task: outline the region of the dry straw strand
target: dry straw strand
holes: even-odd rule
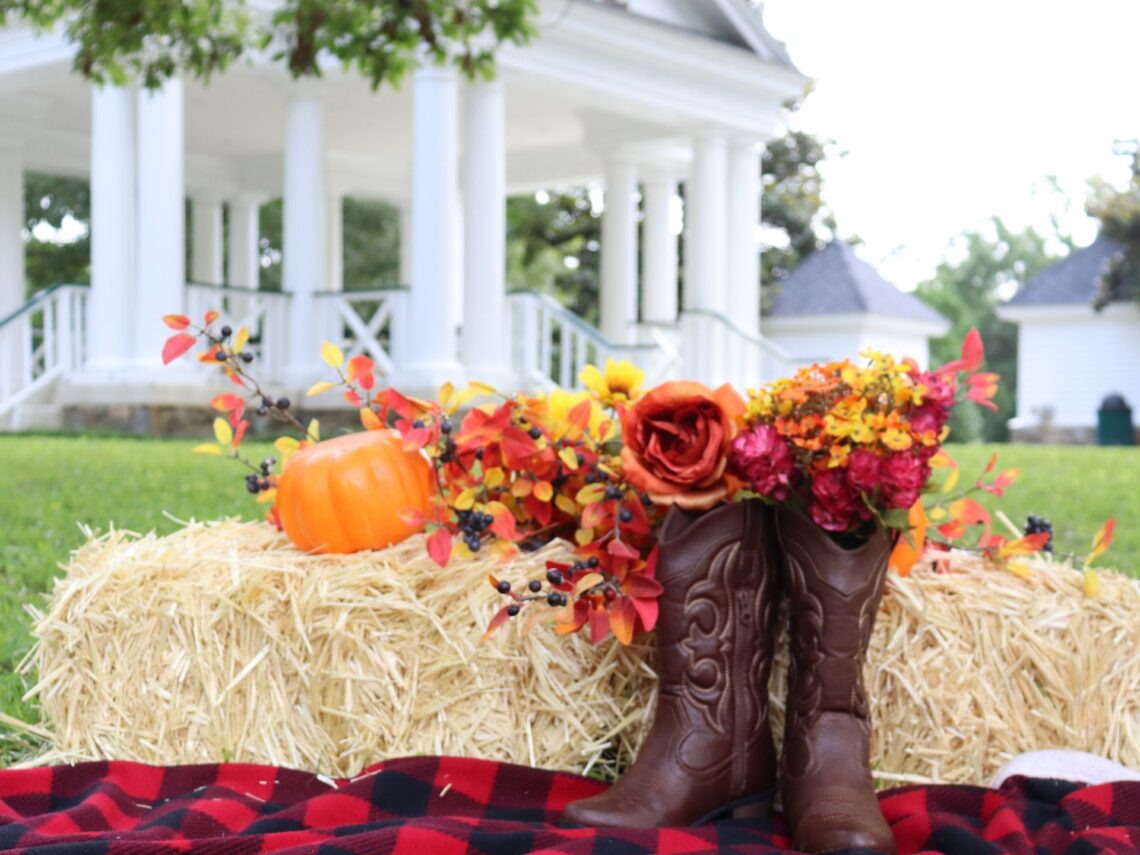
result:
[[[38,696],[52,747],[38,762],[64,762],[111,757],[163,764],[230,761],[280,764],[347,778],[382,759],[413,754],[459,754],[611,776],[634,759],[656,703],[651,643],[591,645],[582,637],[557,637],[542,623],[525,634],[519,621],[481,643],[482,630],[502,599],[483,581],[490,570],[514,580],[543,577],[547,558],[566,559],[567,547],[555,543],[504,570],[487,559],[436,567],[417,537],[382,552],[340,556],[306,556],[263,523],[192,523],[166,537],[115,532],[91,540],[76,552],[35,626],[36,646],[22,667],[40,675],[29,695]],[[1035,560],[1030,580],[985,568],[971,555],[953,554],[948,574],[921,564],[909,578],[891,577],[872,641],[867,673],[875,723],[872,763],[884,782],[985,782],[1008,758],[1027,750],[1062,747],[1085,750],[1140,768],[1140,584],[1116,573],[1102,573],[1099,598],[1085,597],[1081,575],[1067,565]],[[787,647],[782,643],[772,680],[774,732],[781,733]]]

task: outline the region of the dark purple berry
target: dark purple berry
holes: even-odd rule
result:
[[[484,448],[478,448],[475,452],[475,458],[481,461],[484,457]]]
[[[540,580],[531,580],[528,584],[528,589],[533,593],[538,593],[542,588],[542,584]]]
[[[232,328],[227,325],[221,328],[220,332],[220,336],[223,340],[229,338],[232,333]]]
[[[599,560],[596,556],[588,559],[586,566],[591,569],[599,566]]]
[[[254,360],[254,355],[250,352],[242,352],[241,357],[242,361],[248,364]]]
[[[501,594],[507,594],[511,591],[511,586],[510,582],[506,580],[498,581],[497,587],[497,591]]]
[[[619,510],[619,520],[624,523],[627,523],[631,521],[633,517],[632,511],[628,508],[624,507]]]
[[[561,595],[557,592],[551,592],[547,597],[547,603],[552,607],[558,606],[562,604],[561,599]]]
[[[214,353],[215,360],[221,362],[226,361],[227,355],[225,351],[220,349]]]
[[[290,399],[286,397],[282,397],[276,400],[276,407],[281,410],[288,410],[291,405]]]
[[[555,585],[561,584],[563,580],[561,572],[555,568],[547,571],[546,577],[549,583]]]
[[[517,604],[513,604],[507,607],[507,612],[508,616],[513,617],[518,615],[520,608]]]
[[[532,427],[528,432],[528,434],[531,438],[536,440],[540,438],[542,434],[541,430],[537,427]]]

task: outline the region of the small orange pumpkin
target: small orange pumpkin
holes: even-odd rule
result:
[[[391,430],[371,430],[324,440],[291,456],[279,480],[276,504],[283,530],[297,547],[308,552],[341,554],[383,548],[400,541],[423,529],[406,523],[399,514],[403,511],[415,510],[427,513],[433,489],[431,466],[420,453],[404,451],[400,434]]]

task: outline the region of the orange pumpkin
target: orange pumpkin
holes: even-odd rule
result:
[[[346,553],[387,547],[423,529],[401,520],[400,511],[410,510],[427,511],[434,486],[429,462],[419,453],[404,451],[400,434],[390,430],[371,430],[322,441],[291,456],[279,480],[276,504],[282,526],[292,542],[302,550],[319,553]]]

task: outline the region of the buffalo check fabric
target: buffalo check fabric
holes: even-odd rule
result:
[[[56,855],[161,855],[190,852],[248,855],[271,852],[328,855],[394,855],[472,853],[503,855],[532,852],[592,855],[633,855],[637,853],[767,853],[790,850],[779,815],[766,820],[729,820],[698,828],[609,830],[559,827],[555,821],[564,804],[604,789],[599,782],[571,775],[485,761],[446,757],[413,757],[384,762],[353,780],[336,781],[287,769],[238,763],[160,768],[123,761],[0,771],[0,851]],[[906,787],[881,793],[881,805],[902,853],[941,852],[959,855],[1140,852],[1140,782],[1088,786],[1052,780],[1014,778],[997,791],[965,786]]]

